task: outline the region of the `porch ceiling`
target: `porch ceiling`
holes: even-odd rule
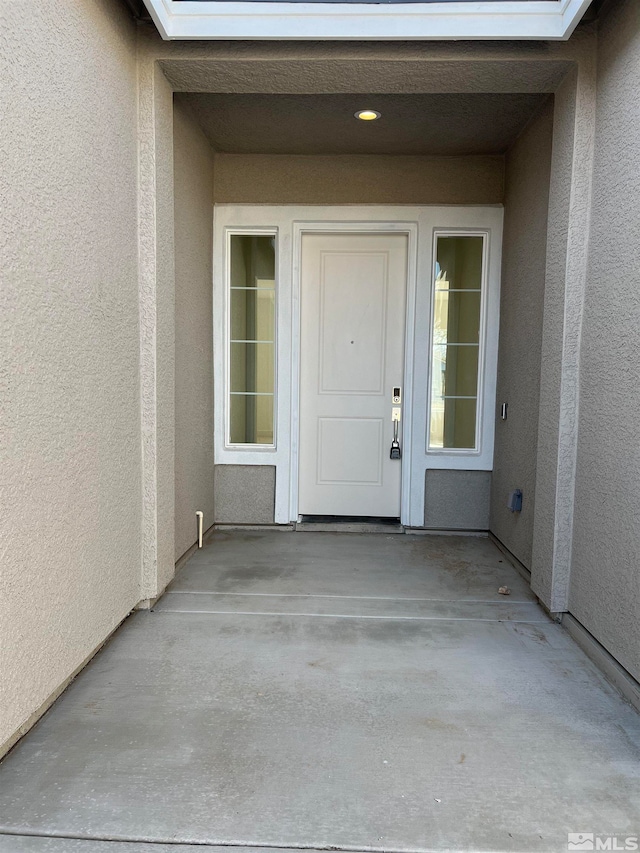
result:
[[[332,154],[458,155],[503,153],[549,95],[538,93],[504,93],[338,94],[298,95],[185,93],[175,95],[190,107],[215,151],[227,153],[301,154]],[[370,107],[381,112],[382,118],[375,122],[360,122],[354,118],[354,111]]]

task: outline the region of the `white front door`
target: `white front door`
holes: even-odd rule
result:
[[[401,487],[401,460],[389,458],[394,430],[392,419],[394,388],[403,388],[406,283],[407,279],[407,236],[398,234],[333,234],[305,234],[302,240],[299,507],[300,515],[400,517]],[[402,423],[397,432],[401,444]]]

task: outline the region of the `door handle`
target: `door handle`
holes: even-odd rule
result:
[[[398,433],[400,418],[400,407],[393,409],[392,415],[393,425],[393,438],[390,451],[390,459],[395,460],[400,460],[402,456],[401,448],[398,439]]]

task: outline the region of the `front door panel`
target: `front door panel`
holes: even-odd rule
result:
[[[299,514],[400,517],[401,461],[388,458],[393,437],[392,392],[403,383],[405,308],[407,267],[407,237],[394,234],[321,234],[303,236],[302,248],[301,313],[300,463]]]

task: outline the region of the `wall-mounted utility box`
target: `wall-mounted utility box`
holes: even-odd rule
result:
[[[509,498],[507,505],[508,509],[512,512],[520,512],[522,509],[523,492],[519,489],[516,489],[510,493]]]

